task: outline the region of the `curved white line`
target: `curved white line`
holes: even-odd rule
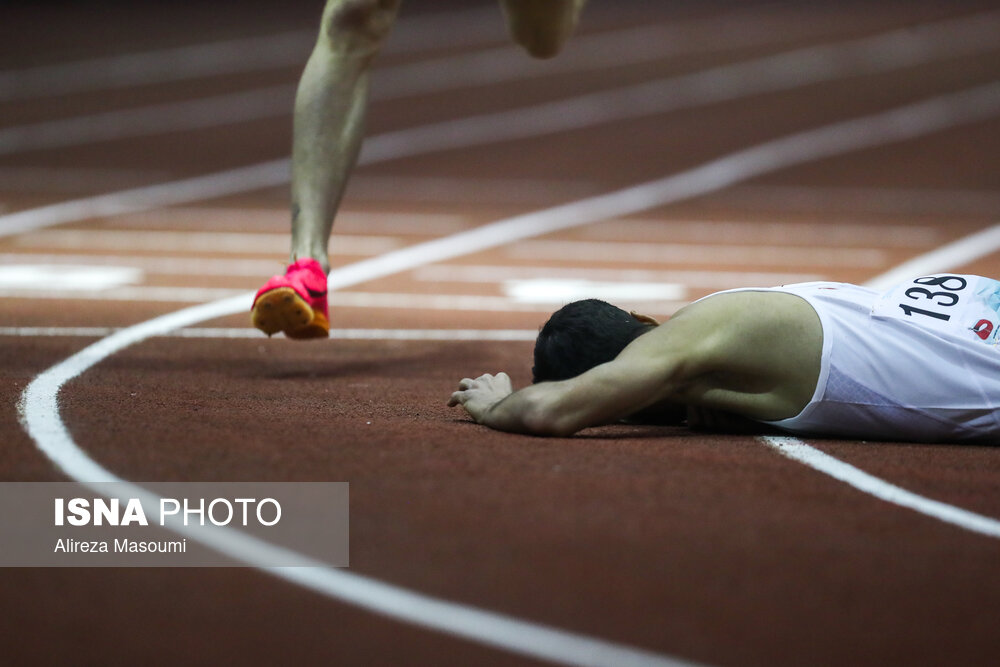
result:
[[[885,481],[831,456],[793,437],[764,436],[759,439],[784,455],[880,499],[980,534],[1000,539],[1000,521],[951,505],[921,496]]]
[[[399,250],[339,269],[330,275],[329,284],[335,289],[534,236],[641,211],[704,194],[762,174],[820,158],[898,141],[1000,113],[1000,84],[995,83],[881,113],[814,129],[753,147],[675,175],[603,195],[486,225],[479,228]],[[265,570],[319,592],[401,620],[523,654],[572,665],[645,664],[677,665],[682,663],[674,659],[434,599],[350,573],[322,567]],[[250,294],[184,309],[123,330],[93,344],[36,377],[26,389],[18,406],[22,424],[43,452],[70,477],[84,483],[119,479],[90,458],[73,440],[59,414],[57,396],[64,384],[114,353],[142,340],[208,319],[249,309]],[[230,540],[222,538],[213,547],[236,559],[251,563],[253,555],[240,549],[275,547],[238,534]]]
[[[1000,521],[992,518],[921,496],[885,481],[837,459],[805,443],[798,438],[766,436],[759,439],[782,454],[880,499],[980,534],[1000,539]],[[937,249],[911,259],[889,271],[864,283],[872,288],[887,288],[906,278],[927,273],[935,273],[952,269],[1000,250],[1000,223],[947,244]]]

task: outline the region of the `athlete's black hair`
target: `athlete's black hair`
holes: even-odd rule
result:
[[[588,299],[570,303],[554,313],[542,328],[536,340],[534,351],[533,382],[562,380],[574,377],[598,365],[612,360],[630,343],[640,335],[654,328],[652,324],[641,322],[629,313],[615,306],[597,299]]]

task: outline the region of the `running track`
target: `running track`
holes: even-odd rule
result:
[[[504,369],[526,383],[531,337],[547,313],[566,300],[593,293],[660,316],[717,289],[823,278],[880,284],[897,274],[949,270],[999,275],[998,118],[1000,114],[1000,8],[993,3],[908,3],[832,8],[780,3],[595,3],[585,16],[584,30],[560,59],[534,64],[506,45],[495,5],[408,7],[374,78],[370,135],[332,246],[336,341],[306,345],[260,338],[245,328],[249,293],[282,262],[285,250],[290,97],[320,8],[224,7],[117,6],[114,14],[40,6],[0,10],[12,36],[0,49],[0,350],[4,360],[2,480],[350,481],[352,567],[299,574],[250,570],[3,570],[10,664],[88,663],[527,664],[984,664],[997,649],[1000,466],[995,447],[773,440],[621,426],[593,429],[572,440],[540,440],[482,431],[442,405],[459,377]]]

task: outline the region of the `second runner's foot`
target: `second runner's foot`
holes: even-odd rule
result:
[[[284,332],[287,337],[296,339],[325,338],[329,336],[329,322],[326,273],[315,259],[308,258],[299,260],[289,266],[285,274],[273,276],[257,293],[252,308],[252,324],[269,336],[280,331]]]

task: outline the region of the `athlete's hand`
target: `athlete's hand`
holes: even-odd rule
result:
[[[486,416],[492,407],[501,401],[513,392],[511,380],[506,373],[501,372],[496,375],[485,374],[475,379],[465,378],[460,381],[458,390],[453,393],[448,403],[449,406],[462,405],[471,417],[478,423],[483,423]]]

